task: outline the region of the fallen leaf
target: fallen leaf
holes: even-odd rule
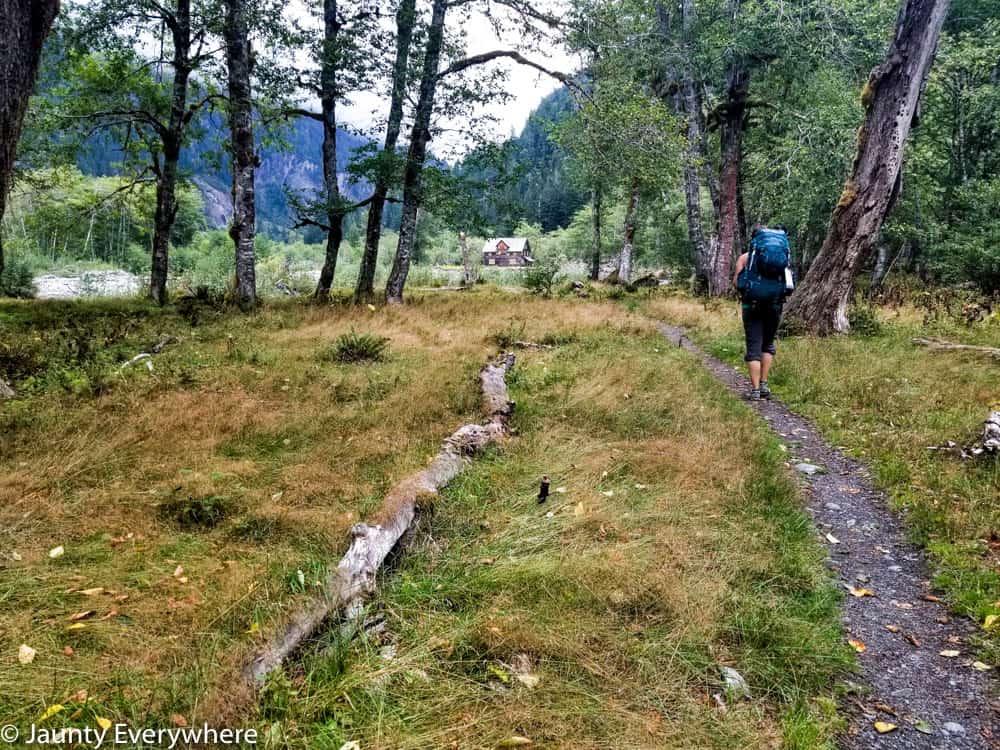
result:
[[[64,710],[64,706],[60,704],[52,704],[40,715],[37,721],[40,723],[45,721],[60,712]]]
[[[881,702],[877,702],[873,704],[875,709],[884,713],[888,714],[892,716],[898,716],[897,712],[889,705],[885,703]]]
[[[260,633],[260,628],[259,623],[253,622],[249,628],[245,632],[252,635],[256,635]]]
[[[850,587],[849,592],[852,596],[857,597],[871,597],[875,595],[875,593],[873,590],[865,588],[860,588]]]
[[[116,616],[119,614],[117,609],[110,609],[106,614],[99,618],[100,621],[104,621]]]
[[[73,648],[69,646],[65,646],[62,651],[63,655],[68,657],[72,657],[76,654]]]
[[[531,739],[521,736],[515,735],[501,741],[497,746],[499,748],[507,748],[527,746],[533,744]]]
[[[69,621],[75,621],[82,620],[90,617],[96,614],[96,610],[88,610],[86,611],[79,612],[70,616]]]
[[[584,504],[581,502],[575,506],[574,511],[574,515],[579,516],[583,515],[585,513],[585,509]]]
[[[848,642],[854,649],[857,653],[863,653],[868,649],[865,643],[859,640],[849,639]]]
[[[908,633],[903,635],[909,643],[910,642],[914,647],[920,647],[921,643],[919,639],[913,634]]]
[[[932,729],[930,725],[925,720],[919,720],[914,723],[914,728],[919,732],[926,734],[933,734]]]
[[[186,719],[183,715],[176,713],[170,715],[170,719],[171,723],[176,727],[184,728],[188,726],[188,723]]]
[[[900,632],[900,626],[896,624],[884,624],[885,629],[892,633],[896,633]]]
[[[560,486],[555,489],[555,492],[562,494],[566,493],[568,489],[564,486]]]
[[[913,604],[908,602],[892,602],[896,608],[910,610],[908,609],[913,609]]]
[[[508,683],[510,680],[510,676],[508,672],[500,667],[490,663],[487,667],[488,671],[498,678],[501,682]]]
[[[52,548],[48,553],[48,557],[51,559],[56,559],[62,556],[65,552],[64,547],[62,545]]]
[[[88,700],[88,693],[86,689],[82,689],[75,692],[69,699],[71,702],[84,703]]]
[[[496,561],[496,557],[484,557],[479,560],[479,563],[485,565],[493,565]]]
[[[102,587],[96,587],[79,591],[80,594],[87,596],[94,596],[103,593],[105,589]]]
[[[107,731],[112,727],[112,723],[109,719],[99,716],[95,716],[95,720],[98,725],[102,730]]]
[[[840,540],[831,533],[826,533],[826,540],[832,544],[840,544]]]
[[[991,614],[986,616],[982,626],[984,630],[989,630],[996,626],[1000,623],[1000,615],[995,614]]]
[[[182,566],[178,565],[177,565],[173,573],[173,577],[177,578],[183,575],[184,570]]]
[[[86,623],[78,622],[70,625],[66,627],[67,632],[68,631],[84,629],[86,627]]]
[[[940,598],[932,594],[924,594],[921,598],[926,601],[933,602],[941,602]]]
[[[898,728],[897,725],[887,722],[876,721],[874,724],[874,728],[878,733],[883,734],[895,731]]]
[[[607,491],[603,491],[601,494],[609,498],[614,496],[614,492],[613,490],[609,490]]]
[[[960,651],[951,649],[947,649],[939,652],[939,655],[946,658],[952,658],[956,657],[960,655]]]
[[[20,664],[25,665],[30,664],[34,659],[37,653],[35,649],[23,643],[18,650],[18,660]]]
[[[523,674],[517,674],[516,679],[527,688],[531,689],[537,686],[541,678],[534,674],[528,673]]]
[[[988,671],[993,667],[981,661],[974,661],[971,665],[974,670],[983,672]]]

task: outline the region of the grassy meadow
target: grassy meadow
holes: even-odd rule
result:
[[[831,686],[853,663],[839,631],[836,591],[822,565],[823,556],[772,436],[688,356],[667,346],[637,300],[542,298],[483,287],[469,292],[417,292],[402,309],[269,302],[249,318],[196,301],[157,309],[137,301],[0,303],[1,356],[22,397],[0,406],[0,651],[0,707],[14,724],[26,725],[59,704],[48,726],[93,726],[98,718],[151,727],[206,720],[261,728],[266,748],[335,748],[355,739],[365,748],[496,747],[525,736],[541,747],[828,747],[836,725]],[[545,341],[553,348],[521,352],[510,385],[518,406],[514,439],[477,462],[444,493],[370,610],[383,623],[348,643],[334,627],[249,701],[232,688],[242,658],[282,623],[289,609],[314,594],[325,567],[346,549],[350,524],[373,515],[388,485],[423,465],[456,425],[480,418],[476,371],[510,339]],[[341,364],[336,355],[337,338],[353,332],[389,338],[383,361]],[[748,680],[751,700],[725,695],[719,667],[733,666]],[[553,495],[544,507],[534,500],[540,474],[552,476]],[[170,341],[151,363],[121,364],[161,341]],[[20,643],[38,651],[30,665],[17,663]]]

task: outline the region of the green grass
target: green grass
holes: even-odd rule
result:
[[[987,616],[1000,613],[1000,463],[994,458],[962,460],[945,452],[927,449],[950,440],[964,446],[973,441],[990,409],[1000,408],[997,364],[987,357],[953,352],[933,352],[912,343],[914,336],[936,336],[965,343],[1000,346],[1000,320],[996,317],[968,326],[947,317],[924,321],[913,309],[874,308],[867,313],[878,321],[865,335],[857,334],[820,340],[802,336],[779,341],[779,353],[770,383],[778,396],[796,411],[814,419],[829,441],[870,464],[876,483],[888,492],[895,507],[904,513],[910,537],[928,550],[934,571],[934,585],[944,592],[953,609],[982,624]],[[740,367],[743,343],[734,305],[705,308],[687,299],[660,300],[649,308],[671,319],[688,325],[694,337],[718,357]],[[1000,661],[1000,633],[999,629],[977,635],[982,660],[993,663]]]
[[[354,739],[364,748],[497,747],[514,736],[529,736],[537,746],[557,748],[656,747],[770,747],[780,738],[788,748],[830,748],[837,722],[830,687],[854,662],[840,635],[837,591],[822,567],[823,554],[775,442],[739,403],[687,356],[667,348],[654,332],[618,330],[580,334],[553,351],[524,353],[509,380],[518,406],[515,440],[478,461],[448,488],[370,610],[384,620],[384,629],[347,642],[333,629],[302,658],[273,679],[260,701],[260,728],[279,748],[337,748]],[[710,695],[721,691],[719,664],[732,665],[746,677],[754,697],[719,711]],[[533,499],[541,473],[552,476],[553,495],[544,507]],[[519,668],[539,680],[532,688],[518,679]]]

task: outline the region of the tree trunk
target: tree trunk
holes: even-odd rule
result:
[[[235,244],[235,280],[234,299],[245,312],[256,304],[255,262],[254,238],[255,234],[255,170],[257,163],[253,134],[251,81],[252,55],[248,35],[246,0],[226,0],[225,42],[227,58],[229,104],[229,120],[231,136],[233,183],[233,217],[229,233]]]
[[[629,284],[632,279],[634,242],[636,232],[639,197],[639,190],[638,183],[634,181],[632,185],[626,210],[623,237],[623,246],[620,258],[618,273],[618,279],[621,284]]]
[[[336,48],[340,25],[337,12],[338,0],[324,0],[324,42],[322,54],[320,79],[322,119],[324,136],[322,146],[322,151],[327,227],[327,236],[324,261],[314,297],[319,300],[328,300],[336,269],[339,252],[343,237],[343,226],[344,214],[338,180],[337,167],[337,126],[336,109],[337,87],[337,63]]]
[[[878,244],[876,262],[872,273],[871,288],[873,291],[877,289],[881,286],[888,271],[890,258],[890,252],[889,247],[885,242]]]
[[[0,0],[0,221],[4,215],[7,197],[11,186],[17,145],[29,99],[34,87],[44,41],[59,10],[59,0]],[[0,236],[0,274],[4,266],[3,240]]]
[[[422,197],[422,175],[428,143],[431,135],[429,130],[433,109],[443,37],[443,28],[448,4],[448,0],[434,0],[431,22],[428,30],[419,96],[413,123],[404,175],[403,194],[403,208],[399,238],[393,265],[386,288],[386,301],[392,304],[400,304],[403,300],[403,293],[416,237],[416,220]]]
[[[740,189],[743,132],[749,83],[749,70],[741,61],[730,63],[727,72],[727,99],[719,108],[720,151],[721,155],[719,206],[719,236],[718,247],[709,277],[709,292],[711,296],[727,295],[730,287],[734,257],[742,250],[741,242]]]
[[[899,193],[902,163],[906,141],[918,111],[919,100],[932,63],[941,29],[951,0],[903,0],[885,61],[873,70],[861,96],[867,115],[859,132],[856,157],[839,201],[833,212],[826,240],[802,282],[789,301],[786,314],[795,329],[825,335],[849,330],[847,308],[854,281],[871,252],[885,217]]]
[[[591,213],[592,235],[591,265],[589,278],[595,282],[599,279],[601,259],[601,238],[602,220],[601,216],[602,206],[602,192],[600,186],[596,183],[592,186],[591,193]]]
[[[397,11],[396,20],[397,35],[396,42],[396,53],[393,71],[391,100],[383,152],[386,162],[394,157],[401,128],[410,49],[415,19],[415,0],[402,0]],[[380,172],[376,180],[372,201],[369,205],[364,248],[355,293],[355,303],[370,299],[374,296],[374,284],[384,208],[389,191],[390,175],[386,173],[388,162]]]
[[[476,274],[468,241],[468,237],[465,232],[460,232],[459,239],[463,263],[463,275],[462,286],[469,287],[476,283]]]
[[[179,164],[187,106],[188,86],[191,69],[190,64],[191,23],[190,0],[177,0],[175,22],[172,29],[174,78],[172,86],[171,107],[168,132],[162,135],[163,159],[154,158],[154,166],[157,177],[149,297],[160,306],[167,302],[169,241],[177,211],[176,191],[179,173]]]

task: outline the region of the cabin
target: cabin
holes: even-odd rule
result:
[[[482,253],[482,266],[512,267],[525,267],[530,265],[535,261],[531,255],[530,241],[524,237],[489,238],[484,245]]]

